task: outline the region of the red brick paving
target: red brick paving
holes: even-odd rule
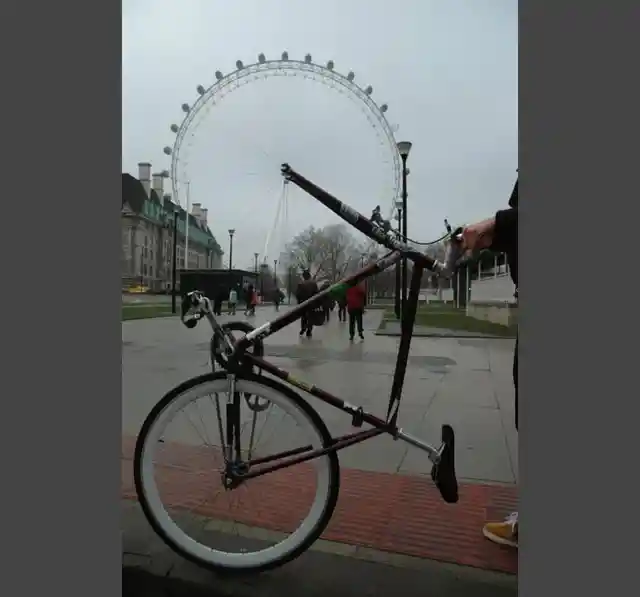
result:
[[[461,484],[459,504],[445,505],[429,477],[373,472],[342,468],[338,504],[331,521],[323,535],[324,539],[397,553],[509,573],[517,573],[517,551],[490,543],[482,536],[481,529],[486,519],[498,519],[518,508],[516,487],[482,484]],[[211,454],[190,446],[173,444],[162,447],[158,455],[163,465],[157,477],[165,504],[221,519],[229,510],[209,505],[199,506],[204,498],[220,487],[219,477],[209,474],[214,463]],[[248,512],[233,516],[238,522],[284,532],[293,530],[307,511],[315,486],[309,479],[310,465],[302,464],[251,480],[252,487],[260,492],[260,504],[252,503]],[[132,471],[134,438],[122,437],[122,497],[136,500]],[[295,495],[291,496],[291,487],[296,487]],[[237,491],[225,495],[236,497]]]

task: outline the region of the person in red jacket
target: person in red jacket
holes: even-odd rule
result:
[[[366,293],[363,283],[347,288],[346,297],[347,307],[349,318],[349,330],[350,340],[353,341],[354,337],[356,324],[357,324],[359,336],[364,341],[363,330],[363,315],[366,299]]]

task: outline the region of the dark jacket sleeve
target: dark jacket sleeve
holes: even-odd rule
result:
[[[517,250],[517,243],[518,211],[516,206],[508,209],[498,211],[495,216],[495,225],[492,244],[492,249],[497,252],[501,252],[512,253]]]

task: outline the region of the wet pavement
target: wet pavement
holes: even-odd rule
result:
[[[481,338],[413,338],[398,423],[408,431],[433,443],[438,443],[441,424],[452,424],[457,434],[457,469],[460,480],[505,483],[516,483],[518,472],[512,378],[513,340]],[[293,374],[379,416],[386,415],[399,338],[375,335],[383,314],[378,309],[365,312],[365,341],[349,342],[347,324],[338,322],[335,314],[329,323],[314,330],[313,339],[299,338],[297,323],[268,338],[265,343],[267,357]],[[122,324],[122,385],[123,434],[136,436],[144,419],[155,403],[170,389],[188,378],[209,371],[209,330],[206,321],[189,331],[175,318],[133,320]],[[424,454],[389,437],[378,437],[340,452],[341,466],[383,472],[426,473],[430,467]],[[312,397],[306,396],[310,403],[320,414],[335,435],[351,431],[351,421],[346,415]],[[263,307],[250,322],[256,326],[276,316],[274,308]],[[220,320],[245,319],[241,314],[233,318],[224,314]]]

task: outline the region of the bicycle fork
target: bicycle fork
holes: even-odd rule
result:
[[[226,439],[224,448],[226,463],[237,462],[241,461],[240,431],[240,394],[235,391],[236,379],[235,374],[231,373],[227,375],[228,383],[228,395],[226,407]],[[235,459],[233,457],[235,451]]]

